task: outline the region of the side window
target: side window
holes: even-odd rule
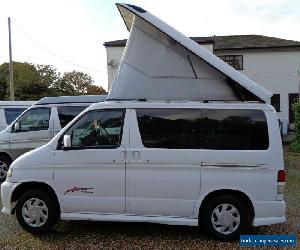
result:
[[[124,116],[125,111],[121,110],[96,110],[85,113],[65,134],[71,136],[71,141],[72,149],[97,148],[116,148],[120,145],[122,129]]]
[[[5,115],[6,121],[7,124],[11,124],[22,112],[26,110],[26,108],[4,108]]]
[[[224,150],[266,150],[269,146],[268,129],[265,115],[263,111],[255,110],[220,110],[208,109],[203,111],[202,119],[203,119],[202,125],[203,129],[203,148],[207,149]]]
[[[62,128],[64,127],[72,120],[81,112],[88,107],[86,106],[59,106],[57,108],[60,124]]]
[[[24,113],[22,117],[19,118],[17,122],[19,123],[19,129],[17,132],[37,131],[40,130],[47,130],[49,126],[50,112],[50,108],[33,108]]]
[[[158,148],[181,149],[197,149],[201,148],[201,110],[191,109],[138,109],[136,110],[139,128],[143,144],[146,148]]]

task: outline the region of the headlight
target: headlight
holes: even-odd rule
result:
[[[8,168],[10,169],[7,171],[7,177],[12,177],[13,173],[13,169],[12,168]]]

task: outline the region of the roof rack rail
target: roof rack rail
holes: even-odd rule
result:
[[[50,97],[45,97],[40,100],[35,104],[37,105],[58,104],[73,103],[93,103],[102,102],[106,100],[107,95],[82,95],[80,96],[68,96]]]

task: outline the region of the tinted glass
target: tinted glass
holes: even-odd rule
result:
[[[11,124],[23,111],[25,111],[26,108],[4,108],[5,114],[5,116],[7,124]]]
[[[280,94],[273,94],[273,96],[271,98],[271,104],[275,109],[277,112],[280,112]]]
[[[35,108],[29,110],[25,113],[23,115],[18,121],[20,127],[19,132],[33,131],[40,130],[44,130],[48,129],[49,125],[50,113],[50,108]]]
[[[137,117],[142,140],[145,147],[152,148],[186,149],[194,149],[201,148],[201,110],[183,109],[136,109]]]
[[[202,117],[203,137],[203,148],[208,149],[231,150],[264,150],[268,148],[269,144],[267,122],[264,112],[256,110],[212,110],[208,109],[203,111]]]
[[[85,114],[68,130],[66,134],[71,136],[71,142],[72,148],[76,149],[87,148],[116,148],[120,145],[121,135],[124,113],[124,111],[120,110],[104,110],[100,111],[90,111]]]
[[[58,114],[60,122],[60,124],[62,128],[64,127],[72,120],[82,111],[88,107],[86,106],[59,106],[61,107],[57,107]]]

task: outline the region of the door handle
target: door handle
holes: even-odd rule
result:
[[[122,150],[121,153],[121,162],[125,162],[127,157],[127,152],[124,150]]]
[[[140,151],[132,151],[132,161],[138,162],[139,160],[140,162]]]

